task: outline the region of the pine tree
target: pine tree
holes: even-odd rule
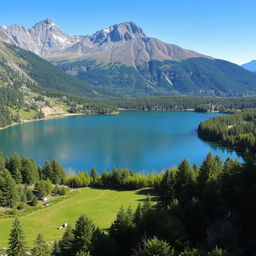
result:
[[[170,251],[170,246],[167,242],[160,240],[155,237],[154,238],[146,240],[144,243],[144,248],[142,254],[144,256],[170,256],[171,250]]]
[[[36,183],[39,179],[38,169],[36,167],[35,163],[33,159],[25,158],[24,157],[21,161],[22,166],[21,171],[21,172],[23,183],[30,185]]]
[[[96,169],[94,167],[91,171],[90,175],[92,183],[92,185],[95,185],[99,182],[100,178],[100,177]]]
[[[71,255],[72,251],[73,242],[74,238],[72,230],[73,229],[69,226],[68,226],[62,238],[59,242],[59,248],[62,256],[67,256]]]
[[[46,161],[44,165],[42,171],[44,181],[45,180],[50,179],[50,180],[54,179],[54,175],[51,164],[49,161]]]
[[[208,254],[206,255],[211,256],[229,256],[229,253],[225,250],[219,249],[221,248],[216,247],[212,252],[208,252]]]
[[[195,175],[194,170],[190,165],[189,163],[185,158],[178,167],[178,169],[176,173],[175,182],[175,189],[177,197],[177,198],[180,202],[185,203],[189,201],[192,197],[194,191],[194,187],[196,180],[196,173]]]
[[[1,172],[0,173],[0,205],[2,206],[13,207],[17,201],[18,199],[17,189],[16,184],[9,171],[5,169]]]
[[[76,253],[75,256],[91,256],[90,252],[89,252],[80,251]]]
[[[143,201],[142,210],[143,214],[148,214],[150,210],[151,210],[153,205],[152,204],[151,199],[149,195],[147,195],[147,198],[146,196],[144,203]]]
[[[76,222],[75,227],[73,230],[73,236],[74,236],[72,252],[75,254],[78,252],[82,251],[83,252],[89,252],[91,247],[91,242],[93,234],[95,230],[95,227],[93,223],[89,218],[82,214]]]
[[[9,256],[25,256],[26,254],[26,250],[24,234],[22,228],[18,219],[16,217],[15,220],[12,226],[11,233],[10,231],[9,237],[9,241],[8,245],[7,254]]]
[[[117,214],[116,220],[112,223],[112,224],[109,231],[110,237],[110,238],[115,240],[116,242],[118,251],[124,253],[124,255],[128,255],[134,242],[135,236],[135,229],[134,231],[135,226],[133,222],[134,216],[133,218],[133,213],[130,207],[125,211],[123,207],[122,206]]]
[[[0,152],[0,172],[4,170],[5,168],[5,158],[2,152]]]
[[[135,224],[138,225],[142,219],[143,217],[143,212],[141,203],[139,201],[139,203],[135,211],[134,215],[134,219],[133,219]]]
[[[164,174],[161,182],[159,187],[159,191],[160,203],[162,207],[167,208],[171,205],[173,200],[177,198],[175,187],[175,178],[177,170],[175,169],[171,169],[173,170],[167,170]]]
[[[51,256],[61,256],[59,245],[60,244],[56,241],[54,241],[53,247],[51,252]]]
[[[39,234],[36,239],[35,243],[35,247],[32,249],[31,254],[34,256],[50,256],[50,254],[48,246],[44,240],[43,239],[42,235],[40,234]]]
[[[8,168],[12,176],[15,180],[17,184],[21,183],[22,182],[22,178],[21,171],[20,171],[22,167],[21,162],[20,156],[16,153],[13,155],[14,156],[10,158],[8,162]]]
[[[65,173],[59,162],[55,160],[54,159],[51,163],[51,170],[49,179],[51,180],[53,184],[60,184],[62,181],[65,175]]]

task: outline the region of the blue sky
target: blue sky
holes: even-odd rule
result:
[[[235,63],[241,64],[256,58],[256,0],[45,0],[41,1],[31,0],[0,0],[1,8],[0,25],[5,25],[20,24],[28,27],[32,26],[38,21],[45,18],[51,18],[65,32],[72,34],[91,34],[102,28],[125,21],[133,21],[141,27],[148,36],[155,37],[163,41],[176,44],[185,48],[193,50],[219,58],[228,60]]]

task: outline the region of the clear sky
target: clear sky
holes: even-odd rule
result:
[[[185,48],[240,64],[244,63],[256,58],[256,0],[7,0],[0,0],[0,25],[5,25],[20,24],[26,27],[31,27],[41,19],[50,18],[65,32],[72,34],[91,34],[98,30],[114,24],[120,23],[124,21],[133,21],[142,28],[147,35],[151,37],[155,37],[166,42],[176,44]]]

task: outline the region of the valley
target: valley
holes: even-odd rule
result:
[[[20,3],[14,1],[13,7],[5,8],[9,1],[1,4],[3,18],[0,25],[0,256],[193,256],[254,256],[256,249],[256,197],[256,66],[250,43],[255,46],[253,34],[247,20],[256,18],[254,14],[250,18],[248,5],[239,6],[237,13],[232,9],[237,3],[225,6],[226,1],[212,6],[205,12],[200,3],[159,1],[141,5],[140,1],[119,2],[77,1],[59,3],[47,0],[40,4],[36,1],[24,1]],[[42,19],[45,14],[51,14],[61,26],[50,18]],[[91,7],[97,2],[99,7]]]

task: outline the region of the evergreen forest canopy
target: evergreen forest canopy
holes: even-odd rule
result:
[[[175,256],[194,255],[254,255],[256,240],[256,220],[255,188],[256,181],[255,164],[249,156],[243,164],[229,158],[223,163],[220,158],[209,153],[200,166],[192,165],[185,159],[176,168],[168,169],[162,174],[145,176],[126,170],[117,169],[99,176],[94,168],[90,174],[82,172],[74,176],[67,176],[58,161],[47,162],[41,167],[36,166],[33,159],[21,157],[17,155],[7,158],[1,154],[0,161],[0,202],[2,206],[11,207],[8,214],[12,211],[18,217],[20,209],[24,209],[26,203],[33,207],[42,196],[46,196],[50,193],[62,195],[68,193],[69,187],[83,187],[87,186],[117,189],[129,189],[151,187],[158,195],[157,204],[152,204],[150,197],[138,205],[136,210],[120,208],[116,218],[107,233],[98,229],[88,216],[81,214],[74,227],[68,227],[61,240],[54,243],[53,247],[49,247],[40,234],[36,239],[35,246],[32,251],[40,251],[39,255],[125,255],[171,255]],[[18,219],[15,219],[10,235],[7,255],[23,255],[30,249],[26,247],[26,239]],[[40,250],[44,248],[44,253]]]
[[[254,158],[256,157],[256,112],[255,108],[250,110],[246,110],[240,113],[237,113],[233,115],[220,117],[215,117],[203,122],[199,125],[198,132],[199,137],[205,140],[211,141],[218,142],[226,146],[234,148],[239,152],[243,153],[247,152],[251,152]]]

